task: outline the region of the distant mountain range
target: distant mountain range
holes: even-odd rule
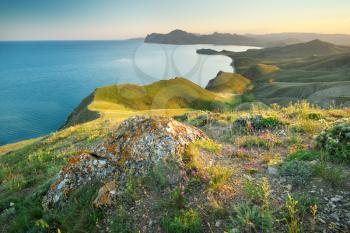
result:
[[[237,45],[248,45],[257,46],[260,44],[258,40],[243,35],[224,33],[215,33],[207,35],[202,35],[198,34],[190,33],[180,30],[175,30],[167,34],[152,33],[145,38],[145,42],[148,43],[172,44],[204,44],[230,45],[234,44]]]
[[[178,29],[166,34],[154,33],[148,35],[145,39],[146,43],[174,44],[178,45],[195,44],[204,44],[227,45],[239,45],[254,46],[269,47],[282,46],[306,42],[317,39],[323,40],[323,41],[341,45],[350,45],[350,35],[342,34],[327,34],[305,33],[282,33],[258,35],[254,34],[243,34],[215,33],[206,35],[191,33]]]

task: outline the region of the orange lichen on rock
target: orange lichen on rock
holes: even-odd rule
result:
[[[99,189],[98,194],[96,198],[93,203],[95,207],[99,207],[109,205],[111,204],[111,199],[115,196],[116,192],[117,184],[116,186],[116,181],[111,181],[107,183]]]

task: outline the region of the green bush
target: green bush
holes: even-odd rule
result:
[[[119,207],[119,209],[117,209],[113,220],[110,227],[111,232],[126,233],[136,232],[133,229],[133,225],[130,217],[128,213],[123,207]]]
[[[291,161],[287,161],[282,164],[279,168],[279,171],[280,175],[287,177],[287,180],[291,182],[294,185],[302,185],[308,182],[313,174],[310,165],[305,162],[297,160],[293,160]]]
[[[287,159],[289,161],[294,160],[311,161],[319,158],[320,156],[319,152],[317,151],[301,150],[299,150],[289,155]]]
[[[260,115],[255,116],[246,118],[241,117],[234,121],[234,126],[244,130],[247,131],[255,130],[256,131],[267,129],[272,129],[277,128],[283,125],[283,121],[282,123],[278,118],[274,117],[264,117]]]
[[[350,163],[350,123],[341,123],[327,130],[322,132],[316,139],[317,143],[317,148],[324,150],[327,154],[327,158],[334,161]]]
[[[307,116],[308,119],[314,120],[318,120],[322,119],[322,115],[318,113],[309,113]]]
[[[294,193],[291,195],[293,199],[297,201],[297,206],[296,206],[299,211],[299,214],[303,215],[300,217],[302,217],[307,213],[310,211],[310,206],[318,205],[319,204],[319,200],[315,197],[306,192],[297,192],[299,193]]]
[[[329,183],[333,186],[337,186],[343,183],[345,179],[345,177],[342,170],[340,168],[330,167],[326,167],[328,166],[324,163],[320,163],[313,165],[313,167],[312,167],[314,175],[316,175],[320,177],[324,180]]]
[[[256,136],[252,136],[248,138],[240,145],[245,148],[249,148],[256,147],[268,150],[269,149],[272,147],[272,143],[269,141],[263,138],[260,138]]]
[[[189,209],[189,210],[171,217],[166,216],[162,221],[161,224],[162,230],[167,233],[198,233],[203,232],[203,226],[201,218],[198,213],[198,212],[192,209]]]
[[[249,179],[246,179],[243,184],[243,187],[245,195],[252,201],[255,203],[262,203],[263,197],[263,191],[262,187],[258,183],[253,181]]]
[[[238,232],[243,233],[254,233],[267,232],[271,232],[272,226],[272,215],[267,211],[260,209],[256,206],[250,203],[244,203],[234,207],[234,215],[230,217],[232,227],[237,229],[238,227]]]
[[[190,124],[197,127],[201,127],[206,125],[207,123],[208,125],[208,114],[203,114],[205,115],[201,115],[195,118],[190,121]]]

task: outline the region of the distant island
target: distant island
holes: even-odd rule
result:
[[[267,47],[282,46],[300,43],[318,39],[331,43],[342,45],[350,45],[350,35],[342,34],[328,34],[306,33],[281,33],[257,35],[255,34],[240,34],[220,33],[216,32],[207,35],[192,33],[177,29],[166,34],[154,33],[149,34],[145,39],[145,43],[173,44],[178,45],[201,44],[228,45],[237,45],[252,46]]]
[[[205,44],[228,45],[244,45],[257,46],[261,45],[258,40],[245,36],[236,34],[222,33],[218,33],[216,32],[212,34],[207,35],[203,35],[191,33],[178,29],[166,34],[152,33],[145,38],[145,42],[148,43],[172,44],[186,45],[189,44]]]

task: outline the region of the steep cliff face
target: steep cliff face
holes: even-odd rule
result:
[[[63,128],[83,123],[97,119],[100,115],[98,112],[89,110],[88,106],[93,102],[94,98],[94,92],[87,97],[82,100],[82,101],[74,110],[68,117],[65,123],[62,127]]]

